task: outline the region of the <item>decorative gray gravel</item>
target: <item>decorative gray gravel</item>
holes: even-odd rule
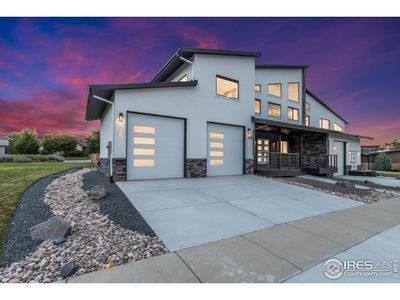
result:
[[[0,262],[0,267],[8,266],[13,262],[21,259],[34,250],[39,246],[41,242],[32,240],[30,236],[30,228],[33,226],[43,222],[50,218],[53,215],[49,206],[43,202],[43,197],[46,187],[54,180],[67,174],[73,173],[77,170],[75,169],[64,171],[42,179],[37,182],[30,187],[25,192],[21,198],[17,207],[16,212],[4,240],[3,247],[2,259]]]
[[[87,191],[90,191],[93,186],[99,185],[103,185],[107,191],[107,195],[103,198],[99,200],[94,201],[100,205],[100,211],[103,215],[107,215],[110,220],[124,228],[144,234],[152,237],[156,236],[151,228],[125,195],[115,183],[110,183],[109,179],[97,171],[94,171],[83,174],[83,184],[82,188]]]

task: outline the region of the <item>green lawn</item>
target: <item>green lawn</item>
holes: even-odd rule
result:
[[[90,163],[68,163],[70,164],[55,162],[43,162],[41,163],[0,163],[0,260],[1,257],[3,242],[6,232],[15,212],[19,199],[27,188],[40,179],[48,176],[52,174],[67,170],[73,168],[77,168],[89,166],[94,166]]]
[[[387,172],[381,171],[377,171],[375,172],[382,176],[386,176],[391,177],[400,178],[400,172]]]
[[[64,157],[64,160],[88,160],[91,158],[84,156],[86,157]]]

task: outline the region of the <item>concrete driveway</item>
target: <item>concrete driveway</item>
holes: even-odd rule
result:
[[[174,251],[251,232],[260,229],[309,217],[362,205],[363,203],[295,186],[256,176],[223,176],[219,177],[170,179],[118,182],[117,184],[126,195],[170,251]]]

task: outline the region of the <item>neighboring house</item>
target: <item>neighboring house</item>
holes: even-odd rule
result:
[[[261,54],[257,52],[252,52],[200,49],[179,49],[149,83],[90,85],[86,110],[86,120],[101,120],[100,139],[100,170],[106,173],[110,169],[116,181],[158,178],[196,177],[208,176],[250,174],[255,173],[276,176],[298,175],[302,170],[314,174],[343,175],[350,169],[361,169],[361,153],[360,142],[361,136],[345,133],[346,121],[305,87],[307,65],[257,65],[256,60]],[[113,164],[109,167],[109,156]]]
[[[392,170],[395,171],[400,171],[400,149],[396,149],[394,150],[383,150],[372,152],[366,153],[362,153],[362,169],[365,170],[375,170],[375,166],[374,162],[377,155],[381,153],[384,153],[389,156],[392,161]]]
[[[6,154],[8,149],[9,145],[10,138],[6,137],[0,137],[0,155],[2,155]]]
[[[362,154],[367,154],[371,152],[375,152],[379,150],[380,150],[381,145],[380,147],[380,145],[361,145],[361,150]]]
[[[88,146],[86,141],[85,139],[81,139],[77,141],[76,150],[78,151],[82,151],[80,152],[86,151]]]

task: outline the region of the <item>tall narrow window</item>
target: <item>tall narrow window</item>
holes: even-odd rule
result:
[[[239,97],[239,82],[235,80],[227,78],[217,75],[216,80],[216,93],[217,95],[233,99],[238,99]]]
[[[268,85],[268,89],[267,91],[268,95],[276,97],[281,97],[281,84],[279,83],[271,83],[269,84]]]
[[[309,115],[305,115],[304,123],[306,123],[303,125],[307,126],[310,126],[310,116]]]
[[[281,141],[280,144],[280,152],[283,153],[288,153],[288,142],[286,141]]]
[[[261,114],[261,100],[259,99],[255,99],[255,106],[254,110],[256,114]]]
[[[268,116],[277,117],[275,118],[280,118],[281,116],[281,105],[273,103],[268,103]]]
[[[292,101],[298,102],[299,100],[299,83],[297,82],[290,82],[292,83],[288,83],[288,99]]]
[[[189,75],[185,74],[177,81],[181,82],[185,82],[188,81],[188,76]]]
[[[333,124],[333,128],[335,131],[339,131],[343,132],[343,127],[342,127],[336,123]]]
[[[330,121],[326,119],[320,118],[320,128],[326,129],[330,129]]]
[[[288,108],[288,120],[297,121],[299,120],[299,110],[295,108],[289,107]]]
[[[255,92],[261,92],[261,84],[255,84]]]
[[[311,103],[307,102],[305,104],[305,108],[308,112],[310,109],[310,104]]]

